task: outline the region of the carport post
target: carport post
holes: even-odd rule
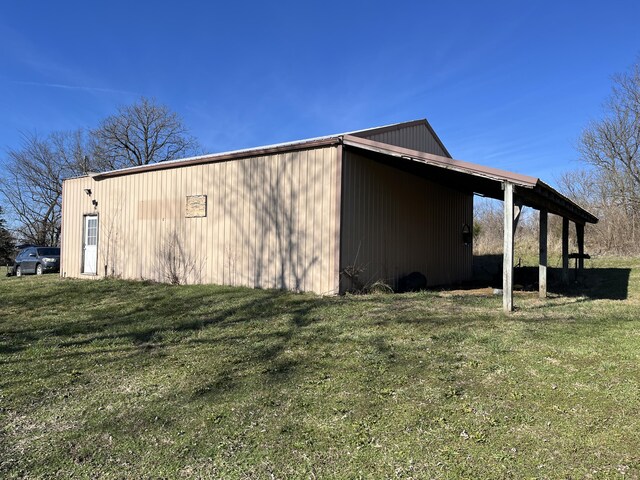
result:
[[[509,182],[504,182],[503,186],[504,190],[504,234],[503,257],[503,311],[508,312],[513,311],[513,285],[514,233],[514,200],[513,196],[514,190],[514,185]]]
[[[548,212],[541,208],[539,215],[539,298],[546,298],[547,294],[547,265],[548,261],[547,256],[547,242],[548,220]]]
[[[562,281],[564,284],[568,284],[569,272],[569,260],[568,256],[569,242],[569,219],[563,216],[562,231]]]
[[[584,267],[584,233],[585,225],[576,223],[575,228],[576,226],[576,232],[578,248],[578,269],[582,270]]]

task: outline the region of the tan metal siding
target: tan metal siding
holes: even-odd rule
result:
[[[105,264],[109,274],[126,278],[166,281],[168,245],[172,245],[180,260],[176,263],[189,284],[200,282],[268,288],[286,288],[325,294],[338,292],[338,262],[336,245],[340,223],[336,202],[339,191],[339,172],[338,147],[332,146],[172,169],[149,171],[95,181],[89,177],[64,181],[64,220],[62,236],[62,275],[81,277],[81,266],[83,215],[94,212],[99,215],[98,276],[103,276]],[[185,218],[186,196],[207,194],[207,217]],[[82,191],[90,187],[93,192],[91,199]],[[99,202],[95,211],[91,203],[92,197]]]
[[[443,149],[438,141],[425,125],[421,124],[373,134],[360,133],[355,136],[357,136],[380,142],[424,152],[442,156],[450,156]]]
[[[61,259],[62,263],[61,276],[65,276],[65,271],[70,271],[77,272],[71,276],[76,276],[80,275],[82,264],[82,238],[84,227],[83,223],[84,215],[97,213],[90,201],[93,197],[89,197],[83,190],[89,188],[93,189],[93,180],[87,177],[64,181],[63,187],[63,218],[61,236]],[[99,232],[98,241],[98,248],[103,239]]]
[[[425,274],[429,285],[453,284],[470,279],[472,272],[472,248],[462,243],[462,228],[465,223],[472,227],[473,207],[473,196],[450,189],[433,182],[379,163],[353,152],[346,152],[343,159],[342,223],[341,228],[341,270],[350,265],[363,270],[359,277],[361,286],[381,280],[395,287],[399,278],[414,271]],[[355,287],[343,275],[341,281],[341,291]]]

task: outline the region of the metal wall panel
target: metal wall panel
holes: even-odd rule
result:
[[[340,193],[338,147],[332,146],[214,163],[151,171],[107,178],[96,182],[91,176],[64,181],[61,276],[81,277],[82,231],[83,214],[99,214],[98,276],[111,275],[125,278],[167,281],[173,272],[189,283],[211,283],[268,288],[282,288],[326,294],[338,292],[339,264],[337,242],[340,224],[336,202]],[[190,195],[207,195],[207,217],[185,218],[186,198]],[[92,190],[91,198],[84,193],[85,187]],[[99,201],[96,209],[91,205],[91,199]]]
[[[358,133],[357,136],[380,142],[424,152],[442,156],[450,156],[443,149],[438,141],[427,127],[423,124],[419,124],[374,134]]]
[[[425,179],[382,164],[348,150],[343,158],[342,224],[341,229],[341,271],[350,267],[361,272],[357,282],[353,283],[343,274],[341,278],[341,291],[368,285],[379,280],[395,287],[399,278],[414,271],[419,271],[427,277],[428,286],[453,284],[470,279],[472,274],[472,248],[462,242],[462,229],[465,224],[472,226],[473,216],[473,195],[459,192]]]

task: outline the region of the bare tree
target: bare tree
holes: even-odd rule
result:
[[[98,128],[89,132],[83,129],[71,132],[53,132],[44,137],[33,134],[25,134],[20,148],[9,149],[0,180],[0,196],[12,217],[16,220],[16,232],[21,240],[33,243],[54,245],[58,243],[60,230],[62,179],[87,174],[92,171],[99,171],[168,160],[196,152],[197,143],[187,132],[180,118],[166,107],[145,98],[134,104],[120,108],[117,114],[107,117]]]
[[[613,201],[617,202],[619,206],[637,209],[640,205],[640,62],[635,64],[627,73],[615,76],[612,94],[605,106],[605,115],[601,120],[592,122],[583,132],[578,145],[582,160],[596,169],[602,183],[602,187],[606,188]]]
[[[504,214],[502,201],[486,198],[476,198],[474,202],[474,220],[473,231],[474,237],[473,250],[475,255],[488,255],[503,254],[503,242]],[[515,234],[515,260],[536,258],[538,251],[539,214],[534,208],[522,207]],[[548,246],[549,252],[559,254],[561,250],[562,240],[562,224],[561,217],[551,214],[548,221]],[[574,235],[570,232],[570,241],[574,241]],[[561,185],[565,184],[560,180]]]
[[[3,177],[0,180],[0,194],[17,221],[16,232],[21,240],[42,245],[56,245],[59,239],[60,227],[62,179],[86,173],[89,167],[85,161],[84,148],[85,134],[81,131],[75,132],[56,132],[42,138],[35,134],[24,134],[21,148],[9,150]]]
[[[560,180],[563,188],[570,197],[591,209],[601,218],[601,223],[592,230],[597,233],[598,250],[620,253],[634,253],[638,251],[638,239],[640,224],[640,58],[627,72],[614,76],[612,92],[604,107],[603,118],[592,122],[585,128],[579,140],[578,149],[582,161],[587,165],[589,169],[566,173]]]
[[[608,172],[593,169],[580,169],[563,173],[558,180],[560,189],[570,198],[582,205],[599,218],[599,223],[586,225],[587,231],[586,239],[590,252],[598,254],[606,253],[625,254],[633,254],[638,252],[637,237],[639,227],[637,214],[620,200],[618,196],[612,193]]]
[[[92,131],[92,136],[95,141],[94,155],[96,163],[103,169],[115,169],[171,160],[190,155],[196,152],[199,147],[196,140],[190,136],[180,117],[166,106],[156,103],[154,100],[142,97],[139,101],[131,105],[120,107],[117,113],[106,118],[97,129]]]

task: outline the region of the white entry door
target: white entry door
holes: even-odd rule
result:
[[[97,251],[98,229],[98,217],[94,215],[85,216],[83,250],[83,273],[88,274],[97,274]]]

